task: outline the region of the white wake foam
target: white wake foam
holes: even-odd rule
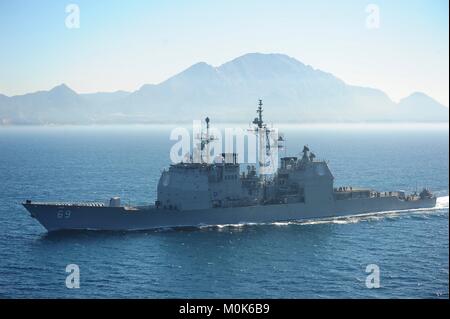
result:
[[[404,210],[387,211],[376,212],[328,218],[292,221],[279,222],[263,223],[248,223],[226,224],[211,226],[202,226],[199,228],[208,228],[213,227],[221,229],[226,228],[240,228],[244,226],[263,225],[270,225],[282,227],[292,225],[308,225],[331,224],[352,224],[367,221],[375,221],[387,218],[389,219],[397,218],[403,216],[420,215],[434,213],[444,209],[449,208],[449,196],[437,197],[436,206],[431,208],[424,208]]]
[[[441,196],[443,197],[438,197],[436,203],[436,208],[449,208],[449,196]]]
[[[291,224],[304,225],[324,224],[328,223],[339,224],[348,224],[357,223],[363,221],[374,221],[383,219],[388,218],[397,218],[403,216],[420,215],[424,216],[424,214],[432,214],[439,211],[443,209],[449,208],[449,196],[443,196],[437,198],[435,207],[429,208],[410,209],[406,210],[385,211],[353,215],[331,218],[327,218],[315,220],[297,221],[291,222]]]

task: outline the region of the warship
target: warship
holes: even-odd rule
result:
[[[276,161],[276,167],[271,174],[267,169],[267,160],[282,143],[283,139],[281,135],[275,140],[279,142],[277,146],[268,142],[268,136],[273,131],[263,120],[262,100],[257,109],[257,117],[253,120],[251,129],[257,137],[258,160],[252,165],[243,165],[238,162],[238,154],[234,152],[221,154],[220,160],[211,161],[209,146],[213,138],[209,131],[209,118],[206,118],[206,134],[201,134],[197,150],[201,158],[194,160],[191,155],[187,160],[171,164],[169,168],[163,171],[158,182],[156,202],[146,206],[121,205],[120,197],[112,197],[107,202],[91,203],[39,202],[28,199],[22,204],[30,214],[34,218],[49,232],[64,230],[107,230],[114,231],[226,225],[296,221],[337,217],[389,211],[400,211],[424,208],[433,208],[436,204],[436,198],[426,187],[420,192],[407,193],[401,190],[380,192],[372,189],[345,186],[335,187],[333,175],[326,161],[317,159],[308,146],[304,146],[298,156],[285,156]]]

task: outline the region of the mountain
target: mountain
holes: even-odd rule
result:
[[[40,91],[23,95],[15,96],[9,98],[4,101],[0,101],[0,123],[9,124],[46,124],[59,123],[66,124],[85,123],[90,122],[88,106],[83,98],[65,84],[61,84],[48,91]]]
[[[444,121],[447,120],[448,122],[449,113],[449,109],[444,107],[438,102],[427,95],[421,92],[415,92],[407,97],[402,99],[397,106],[397,110],[395,112],[399,119],[402,116],[407,116],[408,120],[413,121],[422,121],[426,122],[435,121],[440,118]]]
[[[152,115],[162,120],[170,120],[167,115],[176,114],[178,120],[190,120],[194,114],[199,118],[207,114],[211,117],[225,121],[239,120],[237,113],[243,119],[253,118],[255,101],[260,97],[265,101],[267,116],[275,121],[346,121],[385,120],[385,113],[395,105],[383,92],[373,89],[348,86],[341,80],[328,73],[313,68],[285,55],[277,54],[262,54],[252,53],[235,59],[216,68],[204,63],[199,63],[155,86],[145,86],[130,95],[128,99],[117,103],[126,103],[135,114],[147,114],[149,109],[153,110]],[[122,105],[115,105],[119,110]],[[158,105],[165,105],[160,109]]]
[[[197,63],[159,84],[146,84],[132,93],[120,91],[110,93],[78,94],[64,84],[50,90],[12,97],[0,96],[0,123],[142,123],[190,121],[208,116],[216,122],[236,121],[247,122],[255,116],[255,106],[258,99],[264,99],[266,118],[277,122],[330,122],[421,121],[439,122],[448,121],[448,108],[422,93],[415,93],[396,104],[383,92],[377,89],[350,85],[329,73],[314,68],[286,55],[251,53],[237,58],[218,67],[214,67],[203,62]]]

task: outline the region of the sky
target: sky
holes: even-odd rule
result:
[[[279,0],[275,1],[245,0],[134,1],[106,0],[87,1],[81,0],[0,0],[0,93],[8,96],[49,89],[64,82],[78,93],[124,90],[133,91],[148,83],[159,83],[195,63],[202,61],[217,66],[246,53],[254,52],[286,54],[314,67],[332,73],[349,84],[373,87],[384,90],[395,102],[417,90],[426,93],[444,105],[449,106],[449,0],[343,0],[339,1],[319,0]],[[66,6],[76,4],[79,9],[79,28],[74,27],[73,12],[66,12]]]

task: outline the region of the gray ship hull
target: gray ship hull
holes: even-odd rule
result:
[[[245,207],[219,208],[183,211],[159,209],[153,206],[143,207],[114,207],[93,205],[38,203],[28,202],[23,204],[33,217],[37,219],[49,232],[63,230],[145,230],[163,228],[210,226],[229,224],[282,222],[287,221],[336,217],[386,211],[396,211],[436,207],[436,197],[431,198],[411,200],[405,200],[392,196],[390,197],[382,197],[336,200],[331,203],[320,205],[315,204],[301,203],[249,206]]]

